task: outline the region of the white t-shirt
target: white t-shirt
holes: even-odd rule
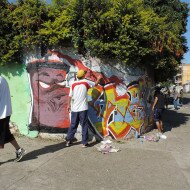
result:
[[[81,80],[75,81],[71,84],[69,96],[71,97],[71,111],[74,112],[78,112],[86,110],[88,110],[88,109],[87,92],[89,88],[93,87],[95,84],[94,82],[86,80],[87,79],[83,79]]]
[[[0,119],[2,119],[6,118],[6,117],[11,115],[12,113],[11,100],[9,88],[7,81],[5,80],[6,79],[0,76]]]

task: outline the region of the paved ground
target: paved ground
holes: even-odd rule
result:
[[[190,190],[190,140],[189,136],[190,132],[190,94],[184,100],[185,105],[179,111],[174,111],[172,107],[165,112],[164,124],[166,129],[167,140],[162,140],[155,142],[143,141],[143,143],[136,139],[132,139],[122,143],[118,143],[114,142],[114,145],[122,151],[116,153],[102,154],[95,149],[100,144],[94,144],[94,146],[84,149],[80,147],[80,144],[66,148],[64,142],[38,139],[31,139],[24,137],[17,137],[18,141],[26,148],[28,152],[21,162],[17,163],[13,163],[14,151],[11,145],[6,145],[5,149],[0,154],[0,190],[77,190],[108,190],[138,190],[142,189],[151,190],[180,190]],[[146,135],[152,135],[157,132],[154,130]]]

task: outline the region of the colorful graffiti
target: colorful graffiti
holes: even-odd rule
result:
[[[32,58],[27,65],[27,72],[28,70],[31,85],[32,97],[32,105],[30,121],[30,130],[35,130],[53,132],[63,131],[69,127],[70,120],[69,113],[66,109],[67,107],[69,88],[71,82],[76,79],[75,74],[78,69],[84,69],[87,71],[86,78],[88,80],[95,81],[97,74],[101,72],[103,77],[101,84],[92,89],[89,89],[88,93],[89,105],[89,121],[99,135],[104,137],[110,135],[117,139],[125,139],[132,132],[136,132],[141,133],[145,127],[152,123],[150,105],[147,100],[149,100],[151,84],[147,77],[141,76],[136,76],[136,80],[130,82],[118,76],[117,75],[113,68],[105,68],[113,71],[108,75],[104,69],[94,69],[98,65],[92,62],[90,67],[86,62],[79,59],[73,59],[71,56],[65,55],[57,51],[48,51],[48,53],[43,59],[36,59]],[[97,68],[101,68],[100,62]]]
[[[143,88],[140,88],[139,81],[135,82],[131,82],[126,88],[126,92],[122,95],[117,94],[117,88],[114,83],[106,85],[103,87],[97,87],[88,92],[90,97],[91,97],[91,101],[89,103],[89,113],[90,111],[89,118],[91,123],[97,130],[101,134],[105,137],[110,134],[116,139],[123,139],[127,138],[127,136],[131,131],[141,133],[144,128],[152,123],[152,121],[149,117],[148,113],[150,112],[150,106],[148,107],[146,102],[142,96],[143,92]],[[151,115],[150,116],[152,119]]]

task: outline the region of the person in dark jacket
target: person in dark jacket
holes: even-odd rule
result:
[[[161,93],[160,88],[156,88],[154,96],[154,100],[152,108],[152,110],[154,113],[154,120],[156,124],[158,131],[157,137],[158,135],[161,138],[165,139],[168,138],[164,135],[163,134],[163,126],[162,117],[164,109],[165,103],[165,98],[163,94]]]

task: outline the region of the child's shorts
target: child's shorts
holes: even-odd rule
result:
[[[155,121],[159,121],[162,120],[163,109],[158,109],[157,107],[154,111],[154,119]]]

